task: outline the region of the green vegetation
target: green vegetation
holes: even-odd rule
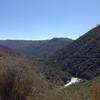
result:
[[[78,100],[100,100],[100,77],[98,77],[89,81],[85,81],[80,83],[75,84],[64,89],[63,92],[65,94],[66,98],[66,100],[75,100],[73,99]]]
[[[51,56],[50,57],[51,62],[49,61],[51,63],[53,63],[64,72],[68,72],[73,76],[82,78],[87,79],[91,79],[95,77],[100,75],[100,25],[87,32],[87,33],[76,40],[74,41],[70,44],[54,54],[55,55]]]

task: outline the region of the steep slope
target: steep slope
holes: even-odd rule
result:
[[[55,62],[56,66],[59,66],[65,73],[66,71],[72,74],[73,76],[78,77],[89,79],[90,79],[96,76],[100,75],[100,25],[96,27],[91,30],[84,35],[82,36],[78,39],[73,42],[69,45],[59,51],[53,56],[51,58],[53,62],[54,64]]]
[[[13,49],[19,53],[23,55],[31,56],[36,57],[44,57],[49,55],[62,48],[66,45],[72,42],[72,40],[67,38],[54,38],[50,40],[33,41],[29,41],[17,40],[5,40],[7,41],[1,40],[0,43],[1,45],[8,46],[8,47]]]

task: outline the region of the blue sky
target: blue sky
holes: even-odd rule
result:
[[[55,37],[68,37],[74,39],[75,39],[83,34],[95,26],[100,23],[100,0],[0,0],[0,39],[24,39],[30,40],[28,39],[34,40],[45,39],[49,39]]]

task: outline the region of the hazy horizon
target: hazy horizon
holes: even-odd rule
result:
[[[0,39],[4,39],[2,40],[8,39],[27,40],[43,40],[50,39],[54,37],[65,37],[73,39],[75,39],[82,35],[98,24],[100,23],[100,15],[99,10],[100,12],[100,5],[99,7],[100,1],[98,0],[75,0],[76,1],[70,0],[7,0],[1,0],[0,3]]]
[[[29,37],[28,38],[24,38],[24,36],[23,37],[20,37],[20,35],[18,35],[18,34],[16,35],[16,34],[12,34],[15,35],[13,38],[10,37],[11,36],[11,34],[10,35],[7,32],[6,35],[4,33],[3,38],[0,37],[0,40],[25,40],[28,41],[28,40],[35,40],[35,41],[38,41],[38,40],[50,40],[54,38],[68,38],[69,39],[75,40],[78,39],[80,36],[84,35],[86,33],[91,30],[92,28],[96,27],[96,25],[94,27],[89,28],[88,30],[85,32],[84,33],[80,34],[77,37],[72,37],[68,35],[67,37],[67,33],[66,36],[61,35],[61,36],[53,36],[52,35],[51,36],[49,35],[49,37],[44,37],[44,38],[29,38]],[[16,36],[18,35],[19,38],[16,38]],[[72,35],[74,36],[75,34]],[[22,34],[21,34],[22,35]],[[24,34],[23,34],[24,35]],[[7,35],[8,35],[8,36]],[[6,37],[7,36],[7,37]],[[8,38],[7,38],[8,37]]]
[[[8,40],[16,40],[14,41],[19,40],[25,41],[23,40],[28,41],[37,41],[41,40],[39,41],[45,40],[43,41],[48,40],[50,40],[54,38],[59,38],[57,39],[64,38],[62,39],[66,38],[70,39],[72,38],[64,37],[51,37],[53,38],[41,39],[15,39],[17,38],[13,39],[15,38],[11,39],[0,39],[0,40],[4,41],[3,40],[5,41],[6,40],[10,41]],[[73,39],[71,40],[75,40],[77,39]]]

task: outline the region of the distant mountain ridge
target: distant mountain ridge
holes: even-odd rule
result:
[[[49,55],[57,51],[58,50],[59,50],[65,46],[66,45],[72,42],[73,40],[66,38],[54,38],[50,40],[40,40],[32,41],[18,40],[0,40],[0,45],[6,46],[12,49],[20,54],[29,56],[38,57],[44,57]]]

